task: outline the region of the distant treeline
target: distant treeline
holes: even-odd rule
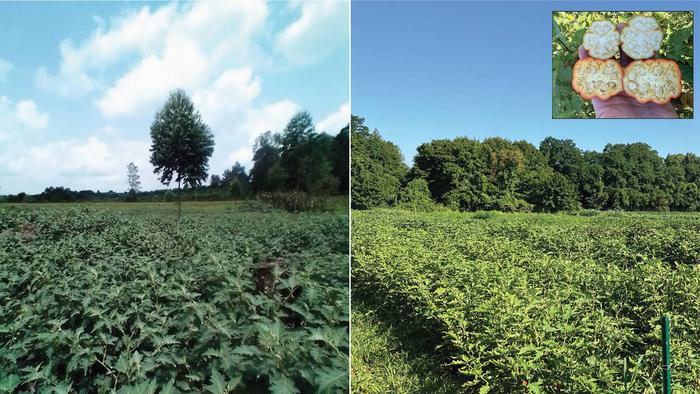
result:
[[[105,192],[89,190],[85,190],[75,191],[65,187],[48,187],[42,193],[33,195],[22,192],[15,195],[10,195],[0,196],[0,202],[13,203],[35,203],[58,202],[121,202],[138,201],[149,202],[176,201],[176,191],[165,189],[158,190],[137,192],[116,192],[111,190]],[[189,201],[195,200],[206,201],[227,200],[232,198],[229,193],[222,190],[217,190],[213,189],[208,186],[200,186],[197,190],[187,189],[183,190],[182,195],[182,201]]]
[[[306,204],[296,200],[339,194],[347,194],[349,190],[349,126],[344,127],[335,137],[323,132],[316,132],[312,118],[306,111],[295,114],[282,132],[276,133],[269,131],[259,136],[254,145],[253,166],[249,173],[238,161],[221,175],[211,175],[210,184],[182,190],[182,200],[199,200],[203,201],[254,198],[261,196],[265,199],[277,198],[286,201],[293,197],[297,206]],[[23,192],[15,195],[0,196],[0,202],[90,202],[113,201],[176,201],[176,192],[169,190],[139,191],[132,189],[127,192],[104,192],[88,190],[74,191],[66,187],[48,187],[41,194],[29,195]]]
[[[352,205],[354,209],[367,209],[376,207],[397,206],[418,210],[428,210],[443,207],[464,211],[487,210],[551,212],[580,209],[617,210],[700,211],[700,157],[692,153],[682,154],[671,154],[663,158],[646,143],[608,144],[601,152],[580,150],[572,140],[547,137],[537,147],[526,141],[510,141],[499,137],[487,138],[482,141],[461,137],[450,140],[434,140],[419,146],[411,169],[406,166],[399,148],[394,144],[381,138],[377,130],[371,132],[361,117],[353,116],[351,125],[352,155]]]

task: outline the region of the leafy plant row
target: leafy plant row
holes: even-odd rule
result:
[[[49,210],[0,210],[0,392],[137,392],[141,393],[200,392],[272,392],[277,393],[320,392],[331,393],[347,391],[348,345],[347,216],[332,214],[307,214],[220,212],[188,216],[179,223],[158,215],[120,216],[114,213],[73,209],[64,212]]]
[[[414,213],[384,210],[353,212],[353,292],[374,295],[385,303],[381,308],[401,308],[412,323],[432,327],[442,344],[436,353],[461,376],[466,392],[579,393],[653,393],[661,390],[660,341],[659,317],[669,315],[672,322],[671,334],[674,388],[678,392],[700,391],[700,327],[696,320],[700,310],[700,271],[698,241],[700,229],[696,215],[604,214],[590,217],[535,214],[506,214]]]

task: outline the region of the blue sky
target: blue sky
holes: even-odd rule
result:
[[[602,150],[606,143],[646,142],[661,154],[684,152],[700,153],[700,120],[638,120],[552,120],[551,115],[551,12],[558,10],[694,10],[697,18],[700,2],[579,2],[475,2],[353,2],[352,10],[352,113],[364,117],[370,129],[377,128],[384,137],[399,145],[409,165],[417,146],[429,140],[462,136],[481,139],[497,135],[513,140],[524,139],[537,145],[547,136],[573,139],[583,150]],[[697,58],[697,34],[694,46]]]
[[[185,88],[215,135],[216,147],[210,163],[210,173],[221,173],[238,159],[249,168],[253,141],[260,132],[281,130],[296,110],[307,109],[316,121],[318,130],[335,134],[349,119],[349,2],[273,2],[251,1],[180,3],[154,2],[0,3],[0,194],[21,192],[38,193],[48,186],[67,186],[73,189],[126,191],[126,165],[133,160],[139,167],[144,189],[161,188],[148,162],[150,141],[149,130],[155,111],[162,105],[171,89]]]

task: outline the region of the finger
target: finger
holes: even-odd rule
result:
[[[623,68],[627,66],[632,60],[621,48],[620,51],[620,62]],[[623,22],[617,25],[617,30],[621,32],[623,28],[627,26],[627,24]]]
[[[581,60],[585,59],[589,57],[587,52],[583,46],[579,46],[578,51],[578,55]]]

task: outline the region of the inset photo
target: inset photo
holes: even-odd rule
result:
[[[552,118],[557,119],[625,118],[632,119],[690,119],[694,117],[693,102],[693,11],[658,12],[636,11],[554,11],[552,15]]]

